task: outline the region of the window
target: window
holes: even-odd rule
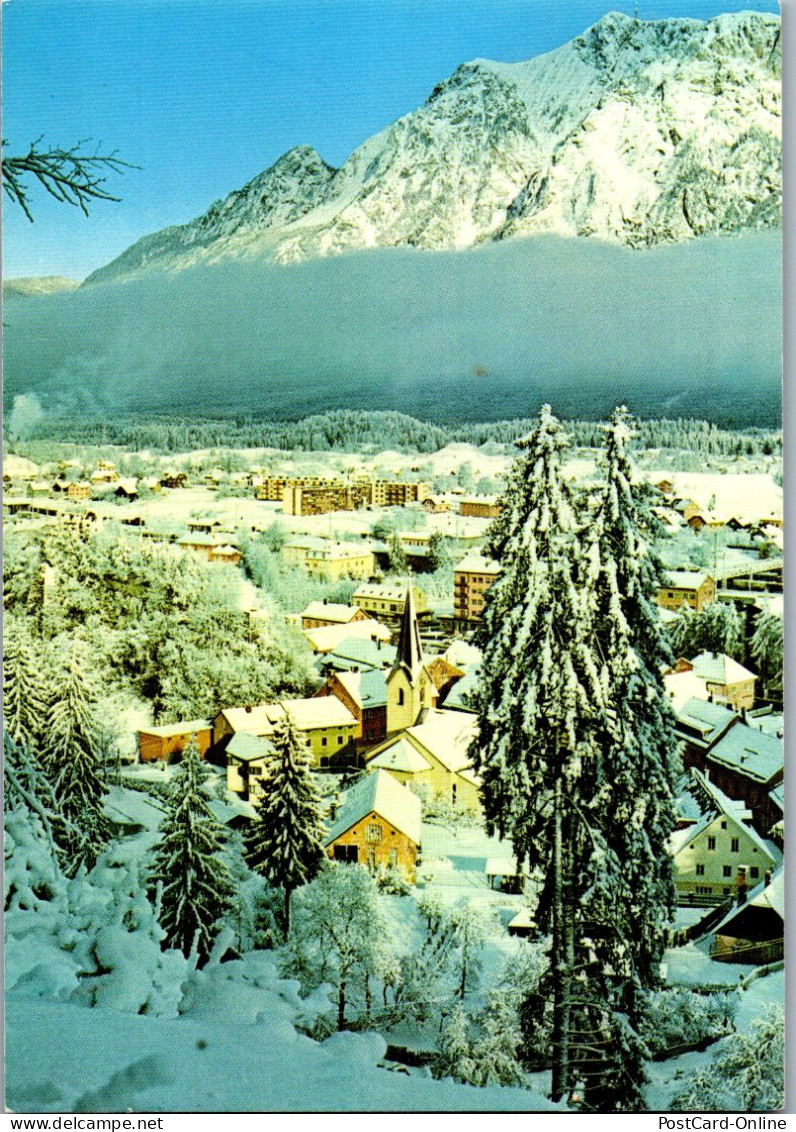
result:
[[[398,705],[400,706],[404,705],[404,688],[399,688],[398,693]]]
[[[739,838],[735,837],[731,839],[731,847],[730,845],[731,852],[736,853],[740,852],[740,845]]]
[[[398,854],[396,849],[389,849],[389,862],[390,866],[397,866],[398,862]]]
[[[716,836],[708,836],[707,841],[707,849],[710,851],[716,851]]]
[[[325,747],[326,745],[327,747],[327,737],[323,736],[321,740],[321,745]]]
[[[368,869],[372,872],[376,870],[376,860],[375,851],[369,850],[367,856],[367,865]]]
[[[725,877],[732,877],[732,866],[726,865],[723,866],[722,875]]]
[[[754,866],[750,867],[749,874],[752,879],[759,879],[759,867]]]
[[[338,735],[337,740],[338,745],[342,745],[343,743],[343,738],[345,738],[341,735]]]
[[[369,843],[379,843],[382,839],[382,827],[377,824],[368,824],[365,829],[365,840]]]
[[[727,829],[727,823],[726,821],[722,821],[721,824],[721,829]]]
[[[705,876],[705,864],[696,864],[695,870],[696,876]]]

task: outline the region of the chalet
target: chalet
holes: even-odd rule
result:
[[[667,571],[669,581],[658,589],[657,603],[664,608],[676,611],[680,609],[683,604],[687,604],[697,611],[701,611],[705,606],[716,600],[716,582],[710,575],[692,571]]]
[[[382,667],[392,661],[392,656],[388,657],[388,647],[393,633],[379,622],[365,616],[362,620],[353,621],[347,624],[323,626],[319,628],[303,630],[303,634],[316,654],[330,654],[341,657],[349,657],[357,664],[362,657],[363,662],[372,667]],[[353,642],[362,645],[362,649],[348,652]],[[370,659],[372,653],[376,654]]]
[[[760,883],[750,887],[750,892],[741,891],[738,904],[712,929],[711,957],[716,960],[734,963],[752,964],[758,966],[783,959],[784,950],[784,915],[785,893],[784,864],[776,870],[766,874]]]
[[[406,583],[387,584],[365,583],[358,588],[351,599],[353,604],[372,616],[387,621],[397,621],[402,617],[407,589]],[[410,585],[415,612],[421,616],[429,611],[425,593],[419,586]]]
[[[438,694],[438,704],[443,704],[454,686],[465,674],[464,670],[454,665],[442,654],[431,658],[426,664],[426,669],[431,677]]]
[[[753,708],[754,704],[756,675],[725,654],[717,654],[705,652],[693,658],[690,662],[686,662],[697,677],[705,682],[708,693],[714,702],[726,704],[737,712]]]
[[[164,474],[160,479],[159,483],[162,488],[174,489],[187,487],[188,480],[187,473],[171,471]]]
[[[658,491],[667,496],[672,495],[674,488],[673,481],[665,477],[664,479],[657,481],[654,485]]]
[[[98,465],[90,477],[92,484],[100,484],[104,483],[111,484],[119,480],[119,473],[115,466],[106,467],[102,465]]]
[[[74,501],[88,499],[92,498],[92,484],[87,481],[76,481],[66,485],[65,492],[66,496],[70,501]]]
[[[334,625],[347,625],[355,621],[370,621],[368,615],[360,608],[346,604],[323,601],[313,601],[301,612],[301,629],[309,629]]]
[[[128,478],[120,479],[117,477],[116,485],[113,494],[118,498],[132,500],[137,499],[139,494],[138,481],[136,478]]]
[[[181,721],[171,724],[149,726],[138,731],[138,745],[140,762],[164,761],[170,762],[181,757],[190,739],[196,738],[200,754],[203,758],[212,744],[212,724],[210,720],[196,720],[192,721]]]
[[[263,796],[265,783],[268,777],[268,764],[275,754],[274,747],[268,739],[243,732],[237,732],[230,740],[226,748],[227,770],[227,789],[248,801],[258,803]]]
[[[695,765],[699,770],[704,770],[707,753],[739,718],[736,714],[723,705],[715,704],[697,697],[690,697],[676,711],[676,729],[677,737],[683,745],[683,763],[685,770]]]
[[[387,731],[387,687],[385,669],[369,669],[365,671],[351,671],[331,672],[322,688],[315,693],[316,697],[333,696],[340,700],[356,719],[359,725],[356,738],[359,746],[371,746],[385,738]]]
[[[472,626],[482,619],[486,592],[500,575],[500,566],[477,552],[469,554],[456,565],[454,571],[454,620],[463,627]]]
[[[189,521],[187,525],[190,533],[197,534],[195,533],[210,535],[222,527],[220,519],[203,519],[199,520]]]
[[[185,550],[189,550],[199,557],[211,562],[213,552],[223,545],[222,540],[216,536],[193,533],[184,536],[178,540],[178,546]]]
[[[763,839],[751,823],[752,813],[743,801],[731,798],[695,768],[691,772],[693,793],[702,810],[700,819],[676,830],[671,836],[669,845],[673,860],[675,885],[680,901],[690,903],[718,903],[734,894],[740,868],[745,869],[744,876],[755,882],[781,862],[781,853],[774,843]]]
[[[210,550],[209,561],[215,563],[223,563],[238,566],[242,559],[242,554],[238,548],[229,544],[223,544],[219,546],[215,546]]]
[[[214,750],[225,753],[233,735],[239,732],[260,737],[270,738],[277,724],[284,720],[284,709],[277,703],[223,709],[214,717],[212,725],[212,742]]]
[[[415,882],[421,847],[421,803],[418,797],[383,770],[367,775],[348,790],[344,803],[339,809],[323,843],[329,857],[335,861],[362,864],[373,873],[379,868],[400,868],[410,881]]]

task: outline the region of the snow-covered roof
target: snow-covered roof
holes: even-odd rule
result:
[[[282,701],[282,706],[289,714],[298,729],[303,731],[335,726],[356,726],[356,719],[340,700],[333,696],[325,696]]]
[[[145,792],[118,785],[111,785],[103,802],[103,810],[106,816],[118,824],[134,826],[139,825],[146,829],[153,830],[158,828],[164,816],[164,810],[151,795]]]
[[[214,557],[219,557],[226,556],[224,557],[240,556],[241,552],[238,548],[230,544],[227,544],[216,547],[213,551]]]
[[[693,571],[689,571],[667,570],[665,575],[669,580],[663,583],[662,588],[693,590],[698,590],[705,582],[710,577],[706,573]]]
[[[523,870],[517,866],[516,859],[509,857],[496,858],[487,858],[484,871],[487,876],[496,876],[511,877],[524,875]]]
[[[501,569],[499,564],[476,551],[469,553],[454,566],[455,571],[487,574],[496,576],[500,573]]]
[[[714,745],[709,754],[710,760],[738,771],[750,778],[763,783],[768,782],[784,767],[784,753],[782,740],[741,723],[737,723]]]
[[[421,801],[410,789],[404,786],[392,775],[382,769],[375,769],[348,790],[346,799],[324,841],[324,847],[329,845],[358,822],[372,813],[377,814],[407,836],[417,846],[421,842]]]
[[[181,721],[169,724],[144,726],[139,729],[139,733],[165,738],[177,735],[184,735],[194,734],[203,730],[209,730],[213,727],[211,720],[205,719]]]
[[[368,763],[368,769],[372,768],[413,773],[421,773],[431,769],[431,765],[412,743],[403,737],[399,737]]]
[[[354,619],[362,611],[357,607],[342,603],[337,603],[318,601],[312,601],[301,613],[301,618],[320,619],[336,624],[346,624]]]
[[[363,644],[370,642],[380,642],[388,646],[392,635],[390,630],[378,621],[369,619],[319,627],[302,630],[314,652],[324,653],[333,652],[342,655],[341,650],[350,649],[356,650]],[[387,655],[386,650],[374,664],[386,663]],[[394,656],[394,648],[388,657],[391,664]],[[373,647],[378,650],[378,644]]]
[[[784,920],[785,887],[784,864],[781,864],[774,873],[768,885],[764,879],[749,892],[746,900],[743,904],[734,906],[727,914],[711,931],[712,935],[724,934],[723,929],[729,924],[741,913],[750,907],[770,909],[776,913]]]
[[[246,733],[241,731],[234,734],[226,748],[226,755],[242,762],[256,761],[270,757],[276,752],[271,742],[261,736]]]
[[[709,695],[705,681],[694,672],[689,670],[680,672],[669,673],[663,676],[664,686],[672,701],[675,711],[681,708],[692,698],[708,701]]]
[[[406,584],[402,582],[391,584],[372,583],[368,582],[360,584],[353,596],[354,601],[358,598],[375,598],[397,602],[403,608],[407,590]],[[420,587],[412,586],[413,594],[416,600],[420,598],[425,602],[425,595]]]
[[[769,792],[768,796],[783,814],[784,812],[784,783],[780,783]]]
[[[483,654],[481,649],[463,640],[459,639],[453,642],[443,655],[451,663],[462,669],[466,669],[472,665],[480,663]]]
[[[691,696],[676,712],[678,722],[684,726],[699,733],[703,741],[709,742],[729,726],[737,716],[727,707]]]
[[[478,730],[476,720],[472,715],[462,712],[431,708],[421,723],[407,729],[407,734],[416,741],[448,770],[459,773],[470,768],[473,761],[468,749]]]
[[[271,735],[275,725],[284,718],[284,710],[280,704],[265,704],[246,707],[223,709],[220,714],[225,718],[234,732],[240,731],[255,735]]]
[[[338,673],[337,678],[358,706],[364,709],[387,705],[386,671],[382,669],[369,669],[363,672],[350,670]]]
[[[709,652],[703,652],[691,660],[694,673],[704,681],[724,685],[756,679],[756,675],[726,654],[717,654]]]

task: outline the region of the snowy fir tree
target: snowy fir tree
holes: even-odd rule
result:
[[[655,569],[645,563],[644,512],[632,486],[627,450],[628,424],[625,412],[617,411],[608,429],[605,488],[583,516],[577,514],[560,466],[567,440],[546,405],[511,473],[500,518],[493,527],[489,552],[501,565],[503,573],[488,593],[483,626],[484,660],[479,694],[480,740],[474,755],[482,771],[485,810],[489,827],[511,838],[516,855],[546,873],[535,918],[552,935],[549,979],[553,998],[553,1100],[572,1093],[577,1083],[585,1107],[639,1107],[643,1044],[634,1041],[642,991],[653,982],[673,898],[664,843],[673,825],[671,790],[675,746],[671,720],[657,673],[668,653],[654,607]],[[611,1051],[619,1043],[624,1054],[621,1065]]]
[[[770,698],[781,700],[782,692],[784,649],[784,627],[782,618],[764,610],[757,617],[750,647],[751,656],[757,667],[763,685],[761,691]]]
[[[266,789],[259,807],[256,820],[251,823],[247,836],[247,860],[251,868],[263,876],[273,885],[283,889],[285,933],[289,934],[291,895],[298,887],[313,879],[324,861],[322,842],[325,832],[322,817],[322,802],[310,769],[302,737],[289,716],[275,730],[272,738],[275,754],[268,764]]]
[[[43,672],[46,668],[42,651],[31,638],[22,622],[17,621],[6,627],[4,638],[3,679],[3,713],[5,728],[14,740],[30,753],[41,748],[48,708],[48,690]]]
[[[206,773],[195,738],[191,737],[183,755],[183,759],[174,778],[167,802],[168,810],[152,865],[149,884],[156,893],[160,887],[160,923],[166,934],[166,943],[181,950],[186,957],[195,952],[200,966],[206,962],[219,929],[219,922],[232,907],[233,890],[228,871],[219,855],[223,847],[223,830],[213,816],[204,787]]]
[[[592,649],[590,596],[577,584],[575,545],[577,522],[570,491],[560,469],[566,440],[548,405],[544,405],[532,434],[518,443],[522,451],[510,474],[501,513],[492,528],[488,554],[502,565],[502,574],[488,591],[481,637],[484,653],[478,698],[480,740],[472,753],[482,776],[482,790],[488,830],[510,837],[517,859],[546,872],[536,917],[543,930],[552,932],[550,979],[554,1003],[552,1043],[553,1063],[552,1098],[558,1100],[570,1091],[571,992],[579,900],[578,881],[588,865],[591,848],[580,788],[584,770],[596,760],[594,721],[605,701]]]
[[[744,628],[740,617],[734,605],[714,601],[701,611],[695,612],[688,605],[684,605],[678,618],[670,624],[668,631],[674,653],[679,657],[690,659],[702,652],[728,655],[740,661],[744,660]]]
[[[73,875],[81,865],[92,867],[108,836],[108,824],[103,812],[103,802],[106,791],[101,757],[102,733],[96,707],[96,692],[90,679],[82,643],[76,640],[70,648],[63,671],[59,672],[46,723],[42,754],[42,765],[51,784],[59,813],[64,817],[63,830],[66,840],[60,844],[66,855],[68,872]]]
[[[590,972],[590,986],[597,989],[594,1008],[583,1008],[591,1030],[591,1045],[604,1044],[605,1056],[580,1059],[587,1103],[605,1108],[639,1108],[645,1049],[640,1032],[646,991],[658,984],[660,964],[675,906],[671,861],[666,845],[675,823],[673,788],[677,772],[675,720],[659,672],[670,653],[654,599],[658,582],[645,539],[646,515],[633,484],[628,448],[632,424],[625,408],[616,410],[606,431],[604,461],[605,487],[580,541],[584,549],[583,584],[593,601],[594,654],[599,668],[604,709],[594,720],[597,740],[595,758],[585,765],[580,785],[592,846],[589,884],[580,900],[589,948],[579,956]]]
[[[408,567],[408,561],[405,549],[399,533],[396,531],[391,534],[388,544],[389,562],[389,568],[392,573],[402,575],[406,574]]]
[[[441,1037],[439,1053],[432,1065],[432,1073],[435,1078],[449,1077],[461,1083],[473,1083],[475,1075],[475,1066],[472,1055],[472,1045],[468,1036],[469,1018],[460,1002],[455,1007]]]

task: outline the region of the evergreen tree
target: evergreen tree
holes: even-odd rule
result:
[[[391,536],[388,543],[389,557],[389,568],[392,573],[403,575],[407,573],[408,567],[408,559],[402,542],[399,534],[396,530]]]
[[[500,516],[492,526],[488,554],[502,565],[502,574],[487,593],[482,636],[484,655],[478,699],[480,737],[472,754],[482,774],[482,790],[488,830],[511,838],[516,857],[547,872],[536,915],[542,929],[552,932],[551,979],[554,1002],[552,1098],[561,1099],[571,1088],[570,1044],[572,983],[583,883],[589,884],[592,833],[588,816],[589,796],[581,791],[582,780],[590,788],[595,775],[585,773],[597,757],[594,722],[604,708],[604,693],[591,648],[592,599],[576,576],[574,553],[576,518],[569,489],[560,472],[566,440],[549,406],[543,406],[533,433],[517,445],[523,450],[510,474]]]
[[[588,1011],[592,1030],[605,1044],[605,1054],[587,1065],[589,1102],[604,1108],[637,1108],[642,1102],[644,1043],[638,1035],[642,1025],[646,991],[659,983],[659,967],[674,912],[675,898],[667,841],[675,824],[673,786],[677,770],[674,719],[659,671],[669,652],[654,599],[658,581],[650,565],[645,538],[646,518],[633,485],[629,456],[630,420],[624,408],[616,410],[606,432],[605,465],[606,482],[599,508],[583,537],[587,552],[587,587],[595,599],[594,635],[606,710],[598,719],[598,755],[589,768],[591,788],[585,791],[594,846],[592,877],[583,902],[587,931],[592,938],[593,986],[603,981],[594,1008]]]
[[[232,908],[233,887],[227,868],[219,856],[223,846],[223,830],[214,818],[203,785],[207,775],[195,740],[192,736],[185,750],[168,797],[168,812],[161,831],[161,839],[154,857],[150,882],[153,889],[162,888],[160,921],[165,933],[166,944],[180,949],[187,958],[194,950],[201,966],[209,957],[221,918]]]
[[[45,684],[46,665],[41,648],[36,648],[22,624],[7,624],[4,640],[3,679],[3,713],[6,730],[14,740],[29,752],[40,747],[45,728],[48,706],[48,690]]]
[[[459,1002],[455,1007],[441,1038],[439,1053],[432,1066],[432,1073],[435,1078],[449,1077],[461,1083],[472,1083],[475,1075],[475,1067],[472,1055],[472,1046],[468,1036],[468,1016]]]
[[[62,828],[66,840],[60,843],[68,860],[67,871],[74,874],[81,865],[91,868],[108,837],[108,824],[103,812],[105,785],[101,754],[103,736],[97,713],[96,691],[90,678],[82,642],[74,641],[67,656],[64,669],[57,674],[43,741],[42,765],[52,787],[58,809],[64,820]]]
[[[769,697],[781,700],[783,675],[784,648],[783,619],[764,610],[757,617],[750,647],[751,656],[757,665],[762,681],[762,692]]]
[[[291,896],[295,889],[313,879],[321,867],[325,856],[322,845],[325,830],[322,819],[322,802],[310,769],[302,738],[288,715],[284,722],[275,729],[272,739],[275,755],[268,765],[267,786],[255,820],[248,831],[247,860],[251,868],[284,890],[285,934],[289,933]]]

